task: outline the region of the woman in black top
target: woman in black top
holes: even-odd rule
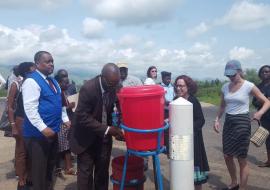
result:
[[[259,70],[258,75],[261,80],[261,83],[257,86],[264,95],[266,97],[269,99],[270,97],[270,65],[263,65]],[[270,110],[268,110],[261,118],[261,125],[269,131],[270,131]],[[267,156],[267,161],[257,166],[262,167],[270,167],[270,136],[267,137],[265,144],[266,144]],[[253,98],[252,104],[258,109],[260,109],[262,105],[256,98]]]
[[[174,84],[175,90],[176,98],[180,97],[184,98],[193,104],[193,123],[194,145],[194,180],[195,190],[201,190],[202,188],[202,184],[206,183],[208,179],[208,177],[209,167],[205,149],[204,144],[202,132],[202,128],[205,122],[205,121],[201,106],[198,100],[194,95],[195,94],[197,90],[197,86],[195,82],[189,77],[185,75],[182,75],[177,77]]]

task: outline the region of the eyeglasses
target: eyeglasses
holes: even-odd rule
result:
[[[117,88],[115,87],[119,84],[118,83],[114,83],[110,81],[106,81],[108,80],[103,76],[101,77],[104,79],[104,83],[105,82],[107,87],[112,88]]]
[[[157,70],[151,70],[151,72],[157,72]]]
[[[270,73],[270,70],[265,70],[263,71],[261,72],[263,73]]]
[[[184,88],[188,86],[185,85],[175,85],[176,88]]]

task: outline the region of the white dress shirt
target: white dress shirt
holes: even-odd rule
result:
[[[150,78],[146,78],[145,82],[144,80],[144,85],[155,85],[156,83],[154,79]]]
[[[25,113],[27,117],[33,126],[35,126],[40,132],[44,130],[47,126],[43,121],[38,111],[39,101],[41,89],[40,87],[35,80],[31,78],[27,78],[24,82],[22,86],[23,102]],[[62,118],[63,122],[65,122],[69,121],[66,111],[66,107],[63,107],[62,110]],[[36,70],[42,77],[43,78],[48,82],[46,79],[46,76],[37,70]]]

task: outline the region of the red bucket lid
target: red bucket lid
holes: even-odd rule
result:
[[[140,86],[135,86],[127,87],[123,87],[118,94],[118,97],[137,97],[150,96],[163,95],[165,94],[165,90],[159,85],[144,85]]]

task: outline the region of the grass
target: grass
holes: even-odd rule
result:
[[[8,92],[4,89],[1,89],[0,92],[0,97],[6,97],[7,93]]]
[[[220,95],[221,85],[214,85],[212,86],[206,87],[202,87],[202,86],[198,88],[197,96],[200,101],[213,104],[215,105],[219,105],[220,103]]]
[[[214,97],[201,96],[203,97],[198,97],[199,101],[208,103],[218,106],[220,105],[220,98],[218,97],[212,98]]]

